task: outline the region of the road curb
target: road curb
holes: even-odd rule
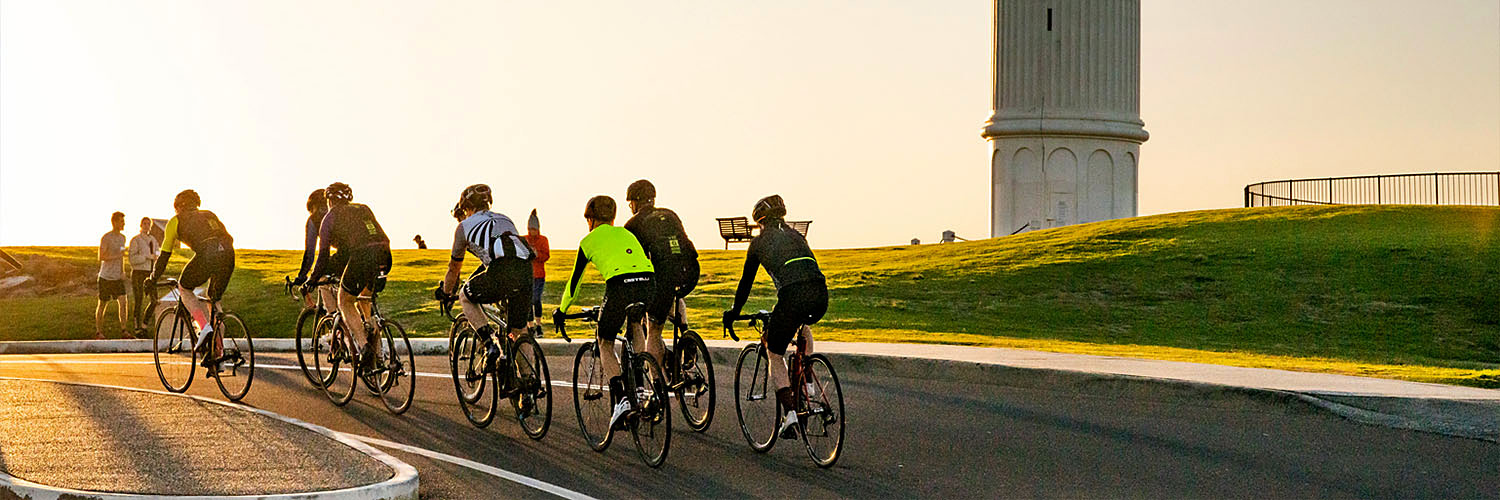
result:
[[[192,399],[199,402],[215,404],[253,413],[303,428],[350,447],[391,468],[393,477],[378,483],[337,490],[268,495],[208,496],[187,495],[175,496],[129,494],[76,490],[49,486],[29,481],[0,472],[0,499],[57,500],[82,500],[89,499],[112,500],[166,498],[181,500],[234,499],[279,500],[418,500],[419,479],[415,468],[378,449],[327,428],[265,410],[199,396],[120,386],[15,377],[0,377],[0,379],[39,382],[121,390]]]
[[[994,363],[872,354],[825,352],[840,370],[913,379],[942,378],[966,382],[1065,392],[1084,385],[1113,384],[1143,385],[1154,391],[1171,391],[1185,396],[1204,397],[1234,394],[1265,398],[1286,404],[1307,406],[1364,424],[1500,443],[1500,424],[1485,422],[1486,418],[1437,418],[1431,414],[1405,410],[1377,411],[1338,401],[1341,395],[1224,385],[1186,380],[1050,368],[1022,367]],[[0,354],[115,353],[150,352],[150,340],[21,341],[0,342]],[[718,373],[730,373],[744,342],[733,346],[711,345],[709,349]],[[572,357],[584,340],[569,343],[557,338],[543,338],[538,341],[548,356]],[[446,354],[448,339],[438,338],[411,339],[414,354],[422,355]],[[289,352],[295,350],[293,340],[285,338],[259,338],[254,340],[258,352]],[[1384,397],[1379,399],[1410,407],[1421,406],[1426,400],[1416,398]],[[1494,414],[1488,420],[1500,421],[1500,409]],[[726,343],[712,340],[711,344]]]

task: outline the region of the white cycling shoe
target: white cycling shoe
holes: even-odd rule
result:
[[[614,407],[612,416],[611,416],[609,428],[612,430],[619,428],[621,428],[620,423],[625,415],[631,410],[631,402],[627,399],[622,398]]]
[[[782,425],[778,431],[779,436],[783,439],[794,439],[797,437],[796,432],[798,421],[796,411],[792,410],[788,410],[785,417]]]

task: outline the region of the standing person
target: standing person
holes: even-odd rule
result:
[[[554,324],[560,324],[577,296],[579,283],[586,267],[591,262],[605,280],[605,290],[597,325],[601,366],[608,379],[610,395],[614,405],[609,427],[613,428],[631,408],[631,403],[623,397],[625,389],[620,361],[615,355],[615,339],[627,320],[625,310],[632,303],[649,303],[655,295],[654,284],[654,270],[638,239],[626,229],[614,226],[616,207],[614,198],[599,194],[588,201],[583,214],[590,231],[580,242],[572,273],[565,286],[559,307],[553,313]],[[664,350],[660,337],[641,339],[646,334],[636,325],[631,325],[627,333],[638,350],[641,346],[661,366]]]
[[[550,259],[550,247],[548,239],[540,233],[540,225],[537,211],[533,209],[528,220],[526,241],[535,252],[535,256],[532,261],[532,313],[533,319],[528,325],[534,336],[538,338],[542,337],[541,318],[546,275],[545,270],[545,263]]]
[[[131,309],[136,329],[141,330],[148,328],[149,318],[141,317],[147,309],[146,304],[155,299],[151,286],[147,284],[147,280],[151,274],[153,264],[159,254],[160,244],[151,233],[152,221],[149,217],[143,217],[140,222],[140,233],[131,238],[129,245],[129,263],[131,268],[130,283],[131,293],[135,299]]]
[[[111,216],[112,229],[101,237],[98,253],[100,266],[97,277],[98,295],[95,317],[96,339],[101,340],[105,339],[102,327],[103,318],[107,304],[112,301],[116,303],[120,329],[126,338],[135,338],[126,326],[128,322],[125,295],[125,279],[123,273],[124,252],[126,248],[126,239],[123,234],[125,215],[120,212],[114,212]]]
[[[797,422],[795,402],[784,354],[792,338],[800,329],[807,342],[801,347],[809,355],[812,351],[811,325],[817,323],[824,315],[828,306],[828,293],[825,279],[804,237],[783,221],[787,210],[779,194],[760,199],[752,210],[752,217],[761,227],[760,234],[753,239],[748,249],[742,275],[730,310],[723,312],[726,325],[738,314],[748,298],[759,266],[764,266],[777,291],[777,302],[765,327],[763,340],[769,361],[770,381],[777,387],[776,398],[782,409],[788,413],[778,434],[791,438]]]
[[[689,239],[679,218],[673,211],[655,206],[656,191],[652,183],[644,179],[633,182],[627,189],[627,201],[633,215],[624,225],[641,243],[655,270],[656,285],[654,298],[648,305],[650,335],[660,339],[665,321],[670,317],[685,322],[686,315],[684,298],[696,287],[700,273],[696,249]]]
[[[449,266],[441,286],[434,291],[435,298],[441,301],[457,295],[465,317],[486,349],[486,371],[493,370],[504,355],[494,338],[494,330],[480,306],[506,301],[504,320],[512,340],[524,334],[527,317],[527,292],[531,270],[527,262],[533,258],[533,252],[508,216],[490,210],[493,200],[490,188],[483,183],[466,187],[452,212],[459,222],[455,230]],[[456,288],[466,252],[479,257],[483,269],[472,276],[460,292]]]
[[[222,336],[214,336],[209,305],[202,302],[193,292],[194,288],[208,284],[208,300],[215,302],[221,300],[235,268],[235,254],[232,237],[213,212],[199,209],[202,200],[194,190],[187,189],[174,196],[173,206],[176,213],[166,226],[160,252],[149,280],[154,284],[164,275],[171,256],[180,241],[196,253],[183,268],[178,281],[177,292],[180,301],[187,309],[200,330],[194,348],[203,349],[206,344],[209,351],[199,364],[209,370],[217,372],[223,348]],[[209,342],[212,337],[218,341]]]
[[[318,258],[310,276],[317,277],[325,274],[341,274],[337,303],[346,330],[353,337],[362,332],[364,340],[359,360],[361,368],[367,371],[373,370],[379,354],[380,343],[374,327],[366,320],[371,314],[372,302],[358,302],[358,296],[382,291],[392,263],[390,241],[367,205],[352,203],[352,189],[344,183],[336,182],[324,189],[329,211],[320,225]],[[339,255],[345,255],[341,268],[335,268],[329,253],[331,247],[337,247]]]

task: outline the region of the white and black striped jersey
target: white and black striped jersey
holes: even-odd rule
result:
[[[462,261],[466,251],[479,257],[484,265],[488,266],[495,257],[509,257],[527,260],[532,259],[532,251],[516,228],[511,219],[504,215],[487,210],[478,212],[459,223],[456,229],[451,258],[456,261]]]

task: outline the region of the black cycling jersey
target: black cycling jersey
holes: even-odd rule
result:
[[[319,229],[319,252],[312,276],[322,276],[324,272],[328,272],[330,247],[338,248],[341,252],[369,246],[380,246],[389,247],[389,240],[369,208],[365,205],[352,203],[333,207],[324,218]]]
[[[232,250],[233,239],[212,211],[194,209],[180,212],[170,220],[165,231],[160,253],[154,267],[154,276],[162,276],[169,260],[179,241],[198,253]]]
[[[739,311],[747,300],[759,266],[764,266],[778,291],[788,285],[814,280],[821,281],[825,279],[804,237],[782,221],[768,219],[748,248],[743,274],[735,295],[734,310]]]
[[[636,214],[625,223],[624,227],[636,236],[660,273],[660,263],[688,260],[696,261],[698,255],[694,246],[688,238],[679,217],[669,209],[654,207]]]
[[[313,265],[317,254],[317,245],[320,233],[321,224],[327,213],[327,208],[320,208],[309,215],[305,225],[305,237],[304,252],[299,270],[299,278],[306,278]]]

